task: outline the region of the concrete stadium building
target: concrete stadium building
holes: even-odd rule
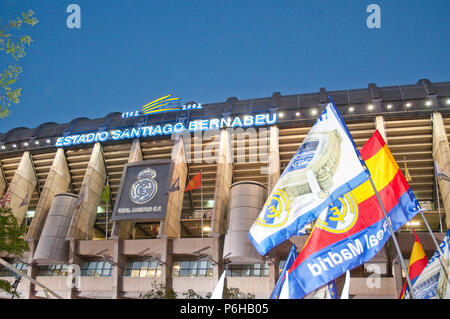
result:
[[[179,111],[144,114],[130,110],[107,114],[104,118],[92,119],[80,117],[64,124],[49,122],[34,128],[19,127],[0,134],[0,198],[9,192],[11,200],[7,203],[20,223],[26,226],[24,237],[29,243],[30,251],[20,258],[0,252],[1,257],[65,298],[138,298],[150,290],[153,282],[160,282],[177,293],[180,299],[190,289],[202,295],[212,292],[222,272],[227,269],[226,287],[239,288],[241,292],[254,294],[256,298],[269,298],[293,242],[300,249],[309,236],[296,236],[273,249],[264,258],[256,252],[246,237],[249,229],[270,191],[331,96],[342,115],[358,148],[362,147],[377,128],[383,135],[402,171],[407,167],[412,179],[409,183],[421,205],[439,243],[450,224],[450,184],[443,180],[437,180],[434,171],[434,160],[450,175],[450,82],[433,83],[426,78],[414,84],[380,87],[372,83],[367,88],[331,91],[322,88],[317,92],[284,96],[276,91],[271,97],[240,100],[232,96],[224,102],[204,104],[199,101],[186,103]],[[393,245],[387,245],[370,262],[351,271],[350,295],[355,298],[397,298],[403,285],[404,276]],[[409,258],[414,240],[412,228],[417,231],[428,257],[436,250],[419,214],[396,234],[405,260]],[[137,194],[130,207],[139,206],[148,194],[164,203],[149,207],[150,211],[123,208],[121,194]],[[22,298],[41,298],[46,296],[41,288],[23,278],[16,287]],[[79,265],[80,273],[75,285],[67,285],[67,265]],[[201,172],[201,187],[185,192],[186,183]],[[14,273],[0,268],[0,278],[15,281]],[[158,189],[147,186],[158,172]],[[379,285],[367,284],[375,275]],[[159,165],[161,170],[147,169]],[[128,181],[128,173],[135,176]],[[107,184],[111,192],[104,192]]]

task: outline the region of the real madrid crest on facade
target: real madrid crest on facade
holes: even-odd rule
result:
[[[156,171],[151,168],[146,168],[140,172],[137,176],[137,180],[133,183],[130,189],[130,198],[134,203],[139,204],[144,204],[150,201],[155,195],[157,191],[158,185],[155,179],[156,175]]]

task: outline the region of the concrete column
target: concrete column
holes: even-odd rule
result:
[[[36,249],[36,242],[30,242],[29,244],[30,252],[28,257],[26,261],[29,265],[27,269],[27,275],[35,279],[38,274],[39,270],[39,267],[35,264],[37,263],[33,263],[33,256]],[[25,283],[25,292],[24,299],[34,299],[34,292],[36,288],[35,284],[31,283],[29,280],[23,279]]]
[[[72,218],[67,235],[67,239],[86,239],[86,231],[88,232],[87,237],[88,239],[92,239],[94,232],[94,226],[96,215],[98,205],[105,187],[106,177],[106,171],[102,151],[101,144],[97,142],[93,148],[90,160],[87,167],[79,195],[82,196],[84,191],[84,199],[81,205],[80,209],[76,209]]]
[[[279,277],[279,260],[277,257],[273,257],[268,261],[269,279],[269,290],[272,291],[275,287],[276,284]]]
[[[39,240],[40,235],[43,228],[52,202],[55,195],[59,193],[66,193],[69,187],[70,181],[71,179],[63,148],[59,148],[56,153],[54,160],[50,169],[35,211],[35,214],[25,239],[29,241],[35,240],[35,241]]]
[[[277,126],[271,126],[269,132],[269,152],[268,175],[268,194],[270,194],[273,188],[277,182],[280,176],[280,168],[279,143],[279,130]]]
[[[120,299],[120,293],[122,290],[122,275],[125,268],[126,262],[126,256],[122,254],[123,249],[122,251],[123,241],[116,238],[114,241],[113,256],[112,279],[112,299]]]
[[[375,127],[380,133],[384,140],[385,140],[386,144],[388,144],[386,131],[385,126],[384,117],[382,116],[376,116],[375,119]]]
[[[172,186],[176,181],[178,179],[179,190],[168,193],[168,200],[165,218],[160,223],[160,229],[159,233],[163,236],[167,236],[171,238],[178,238],[180,234],[180,219],[184,195],[184,191],[188,174],[186,162],[184,142],[182,136],[178,136],[172,150],[173,171],[170,180],[170,186]]]
[[[11,200],[5,206],[12,208],[13,213],[17,219],[18,223],[21,224],[24,218],[28,208],[28,205],[30,201],[38,181],[37,181],[32,162],[30,154],[27,150],[23,155],[16,171],[10,184],[8,189],[11,195]],[[29,198],[25,200],[27,196]]]
[[[212,277],[214,281],[215,282],[219,282],[218,281],[224,270],[224,266],[222,258],[223,252],[223,239],[221,238],[214,238],[211,257],[216,263],[212,265]]]
[[[0,199],[1,197],[5,191],[6,190],[7,182],[2,168],[0,164]]]
[[[161,283],[165,286],[167,290],[173,287],[172,282],[172,277],[171,273],[173,265],[173,241],[167,237],[163,237],[161,241],[161,262],[163,263],[161,266],[161,275],[160,279]]]
[[[134,223],[133,221],[115,221],[113,225],[111,233],[111,239],[118,239],[116,238],[125,239],[129,239],[131,234]],[[128,163],[141,162],[143,158],[139,139],[134,139],[131,148]]]
[[[445,127],[441,113],[437,112],[434,112],[432,117],[433,123],[433,158],[447,176],[450,176],[450,150],[449,143],[446,132]],[[448,229],[450,226],[450,183],[443,180],[438,180],[439,189],[444,206],[446,214],[446,225]]]
[[[233,170],[232,159],[233,159],[231,150],[230,131],[223,129],[220,135],[220,144],[216,177],[214,201],[214,204],[212,212],[211,231],[210,237],[218,237],[225,233],[224,217],[228,207]]]

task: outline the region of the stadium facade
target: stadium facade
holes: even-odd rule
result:
[[[257,254],[246,237],[249,229],[270,191],[331,96],[342,115],[358,148],[378,129],[386,141],[401,169],[411,175],[410,184],[439,242],[450,224],[450,183],[435,178],[434,161],[450,175],[450,82],[433,83],[425,78],[414,84],[382,87],[372,83],[367,88],[333,91],[322,88],[316,93],[285,95],[275,92],[271,97],[240,100],[232,96],[224,102],[205,104],[200,101],[185,103],[177,112],[156,112],[144,114],[133,110],[111,113],[100,119],[77,118],[66,124],[49,122],[32,129],[21,127],[0,134],[0,197],[9,192],[11,199],[7,203],[20,223],[26,226],[24,237],[29,243],[30,251],[20,258],[0,252],[1,257],[65,298],[138,298],[150,290],[153,282],[160,282],[183,298],[190,288],[202,296],[212,291],[222,272],[227,269],[226,285],[261,298],[269,297],[293,242],[301,249],[308,236],[300,234],[273,249],[264,257]],[[386,245],[380,253],[367,264],[352,270],[351,296],[357,298],[397,298],[400,292],[404,277],[393,245]],[[436,249],[419,214],[396,234],[404,257],[409,259],[414,239],[412,228],[416,230],[429,258]],[[40,287],[23,278],[16,287],[22,298],[40,298],[46,296]],[[0,272],[2,279],[14,281],[14,275],[3,268]],[[201,173],[201,182],[185,192],[188,181],[194,181]],[[77,274],[73,283],[67,276],[69,265]]]

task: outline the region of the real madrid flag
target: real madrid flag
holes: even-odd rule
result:
[[[343,120],[334,104],[329,103],[312,128],[278,180],[258,217],[249,231],[249,238],[259,253],[263,256],[271,249],[294,235],[307,224],[316,219],[319,214],[330,204],[368,179],[368,175],[361,162],[359,153]]]

